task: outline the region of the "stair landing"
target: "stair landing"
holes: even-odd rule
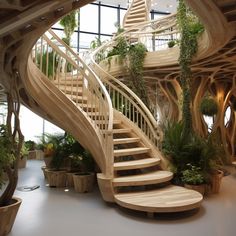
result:
[[[159,213],[176,212],[180,212],[194,209],[199,208],[202,201],[204,197],[199,193],[193,190],[191,190],[178,186],[170,185],[165,187],[158,189],[146,191],[138,192],[121,193],[115,194],[114,198],[116,203],[121,206],[129,209],[151,213]]]

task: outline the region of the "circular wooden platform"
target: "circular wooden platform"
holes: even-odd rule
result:
[[[128,193],[121,193],[115,194],[115,199],[116,203],[123,207],[130,209],[147,212],[155,213],[160,212],[158,213],[171,212],[178,212],[190,210],[200,207],[200,205],[204,197],[199,193],[193,190],[185,189],[187,188],[177,186],[169,185],[169,186],[162,188],[149,191],[136,192]]]

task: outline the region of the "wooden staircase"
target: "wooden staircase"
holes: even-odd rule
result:
[[[113,174],[111,179],[107,179],[103,174],[98,174],[98,182],[103,196],[106,201],[115,202],[123,207],[146,212],[150,216],[156,212],[174,212],[190,210],[200,206],[202,199],[202,195],[197,192],[180,187],[171,185],[170,181],[173,177],[173,173],[169,171],[164,170],[160,167],[161,159],[155,151],[152,145],[145,145],[146,142],[137,133],[135,129],[131,128],[128,122],[119,113],[119,117],[115,111],[114,113],[113,128],[113,157],[114,155]],[[68,79],[64,84],[62,79],[60,85],[55,81],[55,85],[71,99],[71,92],[76,100],[75,96],[82,97],[83,85],[79,80]],[[96,112],[97,108],[93,107],[90,117],[93,119],[94,117],[92,113]],[[85,104],[82,105],[83,109],[87,109],[89,101]],[[104,182],[104,180],[109,182],[109,188]],[[76,105],[81,108],[81,103]],[[79,85],[75,90],[75,84]]]
[[[123,28],[126,30],[133,27],[134,26],[139,23],[150,20],[149,19],[149,12],[146,0],[133,0],[128,10],[127,11],[123,20]]]

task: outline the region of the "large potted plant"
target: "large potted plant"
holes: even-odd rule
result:
[[[46,176],[49,183],[49,186],[54,187],[65,187],[66,185],[66,172],[64,162],[65,164],[65,160],[69,155],[65,147],[66,145],[65,139],[65,135],[59,134],[55,134],[53,135],[47,135],[48,139],[50,140],[47,146],[51,143],[53,151],[52,154],[52,159],[50,163],[50,168],[46,169],[45,170]]]
[[[18,180],[18,170],[20,157],[20,153],[24,138],[21,132],[19,118],[20,104],[19,100],[18,91],[16,87],[11,87],[10,91],[7,95],[7,103],[8,107],[7,120],[7,124],[0,127],[0,186],[1,190],[0,201],[0,235],[3,236],[8,234],[11,230],[15,220],[15,218],[21,203],[21,199],[14,197],[13,196]],[[7,177],[7,179],[5,182],[3,177],[4,173]],[[15,125],[12,129],[12,122]],[[13,100],[12,94],[15,95]]]
[[[195,190],[204,195],[205,191],[205,180],[204,175],[201,170],[200,167],[197,167],[190,164],[188,164],[189,169],[184,170],[182,173],[182,180],[183,182],[185,187],[191,189]]]
[[[95,176],[94,173],[94,163],[93,159],[91,155],[88,151],[85,150],[82,154],[75,157],[75,159],[77,162],[80,169],[80,172],[73,174],[74,187],[76,192],[82,193],[91,192],[93,189]]]

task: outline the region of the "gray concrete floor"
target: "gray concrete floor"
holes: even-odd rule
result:
[[[171,236],[236,236],[236,169],[230,168],[231,175],[224,177],[220,194],[215,195],[211,195],[205,198],[201,208],[197,211],[181,214],[157,214],[154,219],[149,219],[144,214],[122,209],[114,204],[106,204],[102,199],[97,188],[93,193],[82,194],[76,193],[72,190],[65,192],[64,189],[51,188],[47,187],[40,168],[43,164],[42,161],[34,160],[27,161],[27,168],[20,170],[20,177],[18,186],[33,185],[40,185],[40,188],[30,192],[23,192],[16,190],[15,195],[22,198],[23,202],[18,213],[13,229],[9,236],[72,236],[79,235],[88,236],[92,235],[99,236],[106,236],[110,235],[115,236],[127,235],[142,236],[160,235]]]

